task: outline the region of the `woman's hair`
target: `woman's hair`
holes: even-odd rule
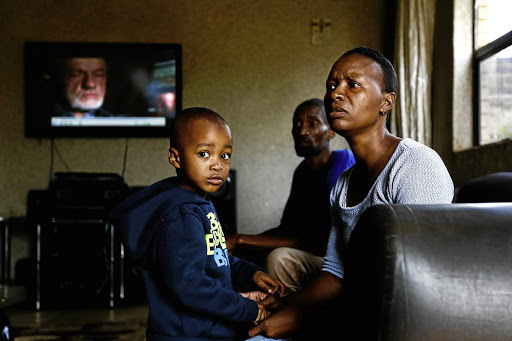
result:
[[[370,58],[379,64],[382,70],[383,74],[383,80],[386,92],[394,92],[396,95],[398,88],[398,81],[396,72],[391,62],[381,53],[373,49],[366,47],[359,47],[348,51],[343,54],[342,57],[349,55],[355,54],[359,54]]]

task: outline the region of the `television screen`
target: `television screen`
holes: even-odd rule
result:
[[[25,46],[25,136],[36,138],[75,137],[169,137],[168,127],[175,113],[181,109],[182,83],[181,45],[168,43],[83,43],[27,42]]]

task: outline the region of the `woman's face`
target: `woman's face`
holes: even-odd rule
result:
[[[358,54],[350,54],[337,60],[331,70],[326,83],[326,92],[324,100],[328,121],[334,131],[341,135],[346,136],[379,130],[385,127],[386,113],[392,106],[395,97],[394,93],[388,93],[384,91],[383,74],[380,65],[371,58]]]

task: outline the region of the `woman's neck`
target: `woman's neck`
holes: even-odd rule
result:
[[[387,130],[380,136],[374,136],[371,138],[366,138],[365,140],[353,141],[354,140],[349,141],[352,151],[356,160],[356,176],[359,180],[360,184],[369,189],[373,184],[390,159],[401,139],[392,135]]]

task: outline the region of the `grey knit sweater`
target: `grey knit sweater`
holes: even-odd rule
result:
[[[428,147],[410,139],[406,138],[400,142],[386,165],[374,183],[365,199],[354,207],[346,207],[346,197],[347,185],[354,166],[342,173],[331,191],[330,201],[331,205],[331,229],[323,269],[343,279],[344,274],[343,261],[339,256],[342,250],[338,249],[347,245],[351,233],[363,211],[371,206],[379,204],[436,204],[451,203],[454,195],[454,188],[452,180],[442,160],[436,152]],[[342,238],[342,243],[338,246],[338,238]]]

